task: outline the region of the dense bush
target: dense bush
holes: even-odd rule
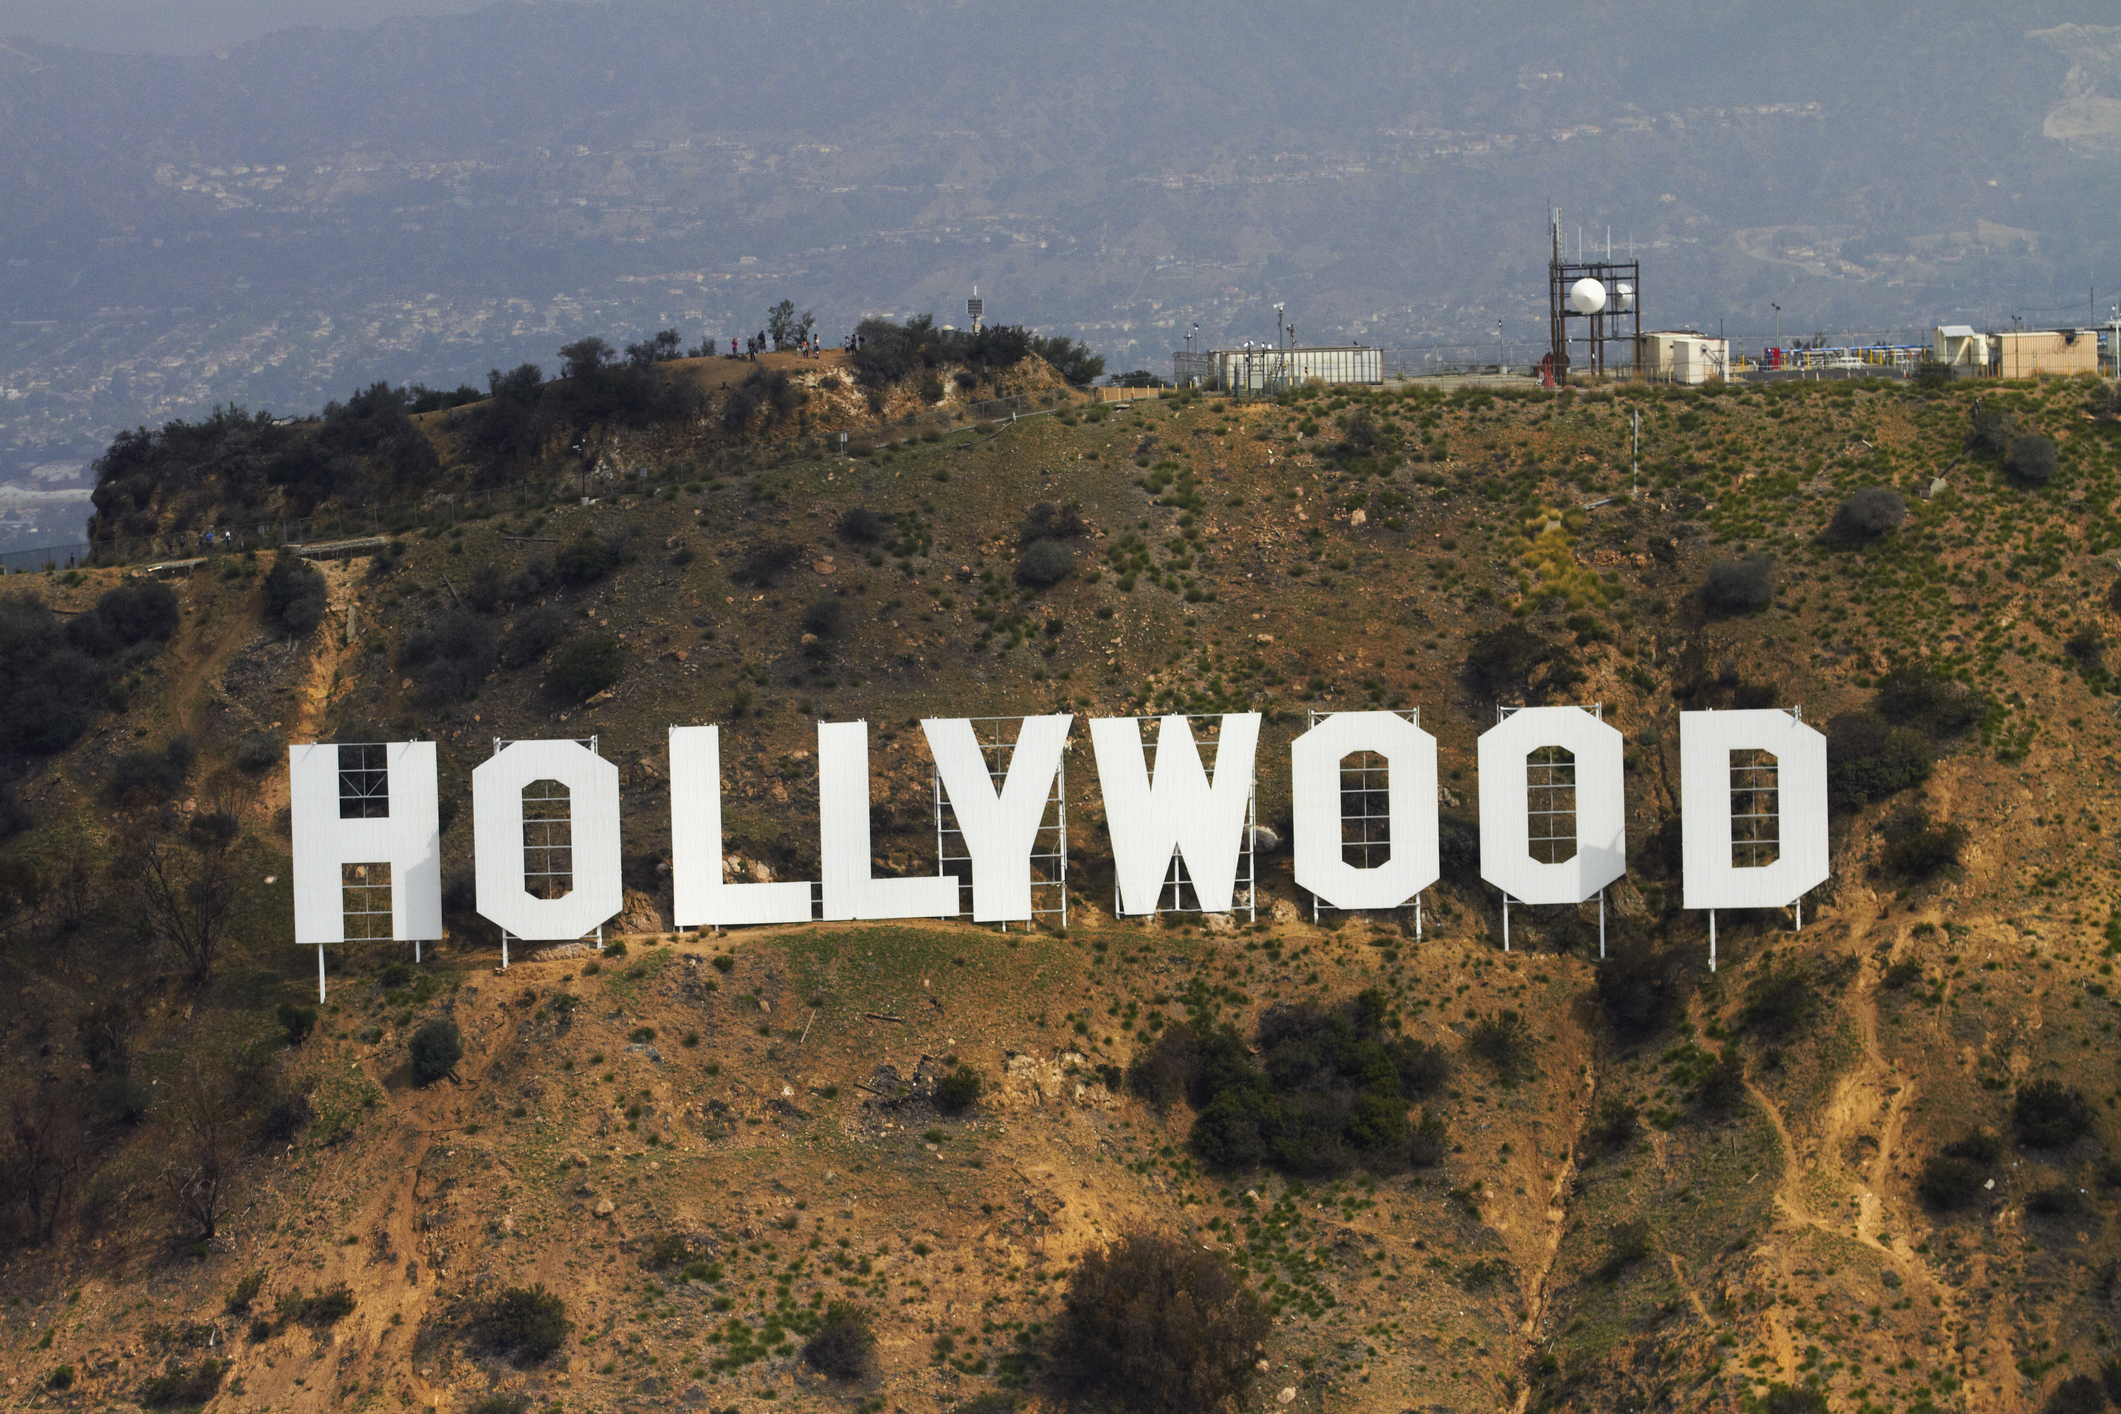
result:
[[[1933,752],[1927,737],[1913,727],[1893,725],[1875,711],[1862,710],[1838,715],[1828,722],[1827,733],[1830,807],[1850,812],[1924,782],[1932,772]]]
[[[1037,337],[1017,326],[994,326],[974,332],[936,328],[931,315],[919,315],[901,325],[882,318],[864,319],[856,328],[860,343],[852,358],[856,382],[864,388],[880,392],[918,373],[927,376],[946,364],[963,364],[976,369],[1009,368],[1033,352],[1048,361],[1066,382],[1080,386],[1094,381],[1105,370],[1102,358],[1064,336]]]
[[[803,1345],[803,1358],[814,1369],[833,1379],[845,1381],[861,1380],[873,1371],[876,1339],[868,1312],[852,1301],[837,1300],[830,1303],[822,1314],[817,1329]]]
[[[1021,541],[1027,545],[1040,540],[1057,540],[1078,537],[1086,533],[1087,528],[1081,516],[1079,506],[1073,502],[1058,505],[1050,502],[1038,502],[1029,508],[1020,528]]]
[[[1462,673],[1467,685],[1476,696],[1500,698],[1528,694],[1533,673],[1555,653],[1555,645],[1522,623],[1512,622],[1498,628],[1480,631],[1471,637]]]
[[[1953,821],[1932,821],[1925,810],[1917,806],[1901,812],[1880,828],[1883,844],[1880,856],[1881,864],[1889,873],[1911,879],[1923,879],[1958,863],[1960,852],[1969,838],[1968,830]]]
[[[1601,1010],[1616,1035],[1624,1041],[1638,1040],[1659,1033],[1670,1023],[1685,1001],[1679,979],[1685,975],[1679,957],[1642,939],[1625,934],[1615,940],[1607,959],[1599,965],[1594,983]]]
[[[1890,724],[1917,729],[1941,740],[1956,737],[1980,723],[1989,707],[1986,698],[1965,684],[1935,672],[1925,661],[1913,660],[1890,667],[1876,682],[1869,710]]]
[[[412,1072],[416,1083],[424,1086],[451,1074],[463,1055],[461,1033],[455,1022],[444,1018],[434,1018],[422,1024],[412,1035],[408,1043]]]
[[[1858,490],[1838,507],[1830,523],[1830,532],[1844,539],[1869,539],[1885,534],[1899,527],[1906,517],[1906,504],[1900,493],[1884,487],[1866,487]]]
[[[778,541],[764,541],[753,546],[730,576],[738,584],[762,588],[772,585],[781,574],[801,560],[803,552],[799,545]]]
[[[1035,588],[1049,587],[1067,576],[1074,567],[1073,555],[1062,543],[1051,539],[1040,539],[1026,546],[1019,560],[1017,575],[1019,582]]]
[[[1377,1171],[1390,1172],[1407,1164],[1414,1139],[1406,1120],[1410,1101],[1439,1089],[1449,1069],[1440,1049],[1392,1035],[1385,1025],[1387,1002],[1374,988],[1335,1008],[1306,1002],[1273,1006],[1260,1018],[1255,1064],[1236,1028],[1227,1024],[1206,1033],[1172,1026],[1136,1060],[1132,1085],[1167,1102],[1181,1088],[1197,1112],[1188,1143],[1205,1164],[1222,1169],[1245,1169],[1264,1163],[1291,1174],[1328,1177],[1360,1164]]]
[[[983,1091],[982,1077],[968,1065],[960,1064],[936,1081],[935,1095],[938,1106],[946,1113],[961,1113],[977,1103]]]
[[[893,529],[895,522],[892,517],[864,507],[853,507],[844,512],[838,520],[837,527],[840,538],[850,543],[867,545],[881,542]]]
[[[803,630],[821,639],[836,639],[845,629],[847,615],[845,601],[836,596],[826,595],[814,601],[805,611],[800,623]]]
[[[327,587],[323,576],[309,561],[282,550],[264,580],[262,601],[265,623],[275,631],[295,637],[306,637],[319,626],[327,605]]]
[[[2066,1145],[2091,1132],[2093,1125],[2093,1112],[2089,1103],[2078,1089],[2050,1079],[2030,1081],[2018,1090],[2014,1099],[2012,1125],[2020,1143],[2030,1147],[2055,1147]]]
[[[2058,468],[2057,446],[2052,439],[2042,434],[2026,432],[2011,439],[2005,467],[2015,476],[2028,484],[2041,485],[2052,479]]]
[[[235,764],[245,775],[262,776],[274,769],[285,759],[283,740],[277,733],[269,730],[256,730],[247,733],[239,740],[235,754]]]
[[[605,577],[616,567],[617,557],[607,543],[592,532],[585,532],[559,548],[553,558],[553,568],[561,582],[572,587],[584,587]]]
[[[159,749],[142,748],[122,753],[112,765],[108,786],[109,794],[115,802],[136,804],[173,797],[181,792],[196,758],[196,751],[189,737],[181,734],[172,738]]]
[[[84,651],[106,659],[136,645],[165,642],[176,635],[181,618],[178,598],[168,585],[152,580],[124,583],[104,593],[89,612],[77,616],[66,626],[69,640]]]
[[[1984,456],[2006,457],[2018,433],[2018,424],[2014,413],[1978,399],[1971,415],[1968,444],[1971,450]]]
[[[2043,1414],[2103,1414],[2109,1405],[2108,1394],[2098,1378],[2088,1375],[2075,1375],[2062,1380],[2051,1393],[2043,1408]]]
[[[398,655],[398,669],[414,680],[422,699],[435,705],[472,697],[495,662],[499,651],[490,625],[468,609],[447,608],[413,629],[405,638]]]
[[[121,627],[153,620],[153,613],[135,614],[130,607],[101,622],[82,625],[84,619],[104,620],[101,608],[66,625],[34,595],[0,593],[0,760],[19,755],[44,755],[63,750],[87,730],[99,708],[123,705],[122,672],[152,656],[160,644],[153,636],[126,645]]]
[[[1770,556],[1756,556],[1745,559],[1719,559],[1710,564],[1701,589],[1703,604],[1712,611],[1722,613],[1749,613],[1767,607],[1773,600],[1773,573],[1776,561]]]
[[[1978,1198],[1987,1179],[1987,1169],[1980,1164],[1947,1154],[1938,1154],[1926,1160],[1916,1180],[1916,1192],[1926,1204],[1941,1211],[1962,1207]]]
[[[528,1414],[532,1403],[530,1394],[518,1391],[491,1393],[466,1406],[465,1414]]]
[[[569,641],[553,652],[547,669],[546,690],[557,701],[572,703],[582,702],[614,685],[623,675],[625,664],[623,649],[618,639],[611,634],[585,634]]]
[[[753,369],[743,381],[730,389],[726,395],[720,417],[724,431],[733,435],[744,433],[763,410],[765,427],[769,429],[807,400],[808,393],[783,370]]]
[[[533,1287],[507,1287],[495,1292],[475,1305],[466,1324],[467,1335],[476,1349],[523,1364],[538,1363],[559,1351],[571,1326],[562,1299],[540,1284]]]
[[[1083,1405],[1140,1414],[1219,1414],[1239,1408],[1272,1321],[1226,1258],[1175,1238],[1134,1232],[1108,1248],[1086,1254],[1070,1278],[1054,1348],[1054,1375]]]
[[[175,1365],[161,1374],[148,1377],[143,1383],[137,1397],[138,1404],[151,1409],[198,1408],[212,1401],[229,1366],[220,1360],[208,1358],[195,1367]]]
[[[1637,1219],[1616,1224],[1608,1229],[1606,1256],[1592,1275],[1594,1280],[1606,1285],[1614,1283],[1630,1269],[1648,1258],[1653,1250],[1648,1223]]]
[[[318,1008],[283,1001],[278,1007],[276,1017],[281,1027],[283,1038],[289,1047],[300,1046],[314,1030],[318,1019]]]
[[[1520,1077],[1530,1065],[1535,1045],[1529,1025],[1523,1016],[1514,1009],[1504,1008],[1494,1013],[1480,1016],[1468,1030],[1465,1047],[1469,1053],[1489,1066],[1504,1080],[1514,1080]]]
[[[1702,1078],[1694,1093],[1694,1101],[1706,1114],[1722,1117],[1734,1114],[1743,1109],[1747,1096],[1743,1060],[1737,1046],[1727,1046]]]
[[[1787,1038],[1808,1023],[1819,1006],[1819,987],[1815,978],[1801,963],[1793,961],[1767,967],[1749,985],[1738,1019],[1742,1027],[1773,1039]]]
[[[1759,1414],[1828,1414],[1830,1405],[1824,1392],[1816,1388],[1791,1386],[1776,1382],[1770,1382],[1767,1393],[1758,1403]]]
[[[564,639],[569,623],[568,615],[556,605],[542,605],[523,610],[518,614],[500,645],[499,654],[501,662],[509,668],[521,668],[537,661]]]

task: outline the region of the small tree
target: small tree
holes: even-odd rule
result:
[[[2058,1147],[2068,1144],[2092,1131],[2093,1116],[2090,1104],[2076,1088],[2051,1079],[2041,1079],[2030,1082],[2019,1089],[2014,1099],[2012,1123],[2020,1142],[2030,1147]]]
[[[445,1018],[436,1018],[423,1023],[413,1034],[408,1044],[413,1075],[417,1083],[424,1086],[451,1074],[463,1055],[461,1033],[456,1023]]]
[[[610,344],[600,337],[589,336],[564,346],[558,351],[562,361],[561,378],[582,382],[594,381],[615,363],[616,355]]]
[[[623,650],[618,640],[610,634],[589,634],[571,640],[554,652],[548,667],[546,685],[551,696],[563,702],[581,702],[614,685],[623,675],[625,663]]]
[[[1859,490],[1838,507],[1830,525],[1830,530],[1843,539],[1871,539],[1885,534],[1899,527],[1906,517],[1906,505],[1903,497],[1897,492],[1885,487],[1868,487]]]
[[[540,1284],[533,1287],[509,1287],[497,1291],[473,1308],[466,1330],[473,1344],[483,1352],[508,1358],[521,1365],[541,1362],[559,1351],[571,1326],[562,1299]]]
[[[1017,577],[1022,584],[1037,588],[1045,588],[1057,583],[1073,570],[1073,555],[1058,540],[1040,539],[1026,547],[1019,562]]]
[[[935,1089],[937,1104],[947,1113],[960,1113],[977,1103],[983,1091],[983,1082],[979,1074],[961,1062],[955,1069],[938,1080]]]
[[[2031,485],[2041,485],[2053,478],[2059,466],[2055,442],[2044,434],[2026,433],[2012,438],[2005,466],[2014,476]]]
[[[813,1368],[833,1379],[845,1381],[859,1380],[873,1370],[873,1352],[876,1340],[869,1315],[865,1309],[850,1301],[832,1301],[823,1313],[818,1327],[803,1347],[803,1357]]]
[[[801,327],[792,300],[784,299],[768,309],[766,331],[776,349],[794,341]]]
[[[266,622],[277,631],[297,638],[306,637],[315,630],[321,621],[328,602],[326,583],[321,573],[305,559],[281,550],[264,581],[262,595]]]
[[[1766,607],[1772,602],[1775,561],[1772,557],[1759,556],[1741,560],[1731,559],[1717,560],[1710,565],[1701,590],[1703,602],[1712,611],[1727,613],[1750,613]]]
[[[1087,1402],[1139,1414],[1209,1414],[1239,1408],[1271,1321],[1225,1257],[1173,1238],[1137,1232],[1083,1258],[1073,1275],[1064,1302],[1055,1354],[1058,1375],[1065,1386]]]
[[[129,883],[152,938],[179,954],[191,984],[198,987],[209,980],[235,916],[238,899],[238,862],[229,837],[203,830],[164,833],[150,828],[121,848],[114,870],[118,878]]]

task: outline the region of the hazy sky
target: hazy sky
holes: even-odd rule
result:
[[[358,28],[401,15],[437,15],[478,9],[494,0],[0,0],[0,36],[21,36],[113,52],[191,53],[229,46],[273,30],[300,25]]]

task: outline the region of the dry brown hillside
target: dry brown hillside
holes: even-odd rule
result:
[[[790,441],[702,457],[690,428],[609,428],[603,454],[640,475],[582,503],[509,494],[321,570],[325,607],[306,635],[277,628],[266,555],[223,555],[176,580],[174,630],[133,647],[64,750],[22,750],[6,859],[7,1380],[21,1407],[260,1409],[1057,1409],[1061,1297],[1082,1254],[1143,1229],[1228,1255],[1273,1316],[1243,1407],[1303,1410],[2028,1410],[2103,1395],[2117,1288],[2112,882],[2117,744],[2109,673],[2121,450],[2079,383],[1935,391],[1865,383],[1555,396],[1309,389],[1278,404],[1191,397],[924,430],[859,458],[808,457]],[[666,726],[721,722],[729,850],[761,875],[816,878],[815,721],[870,722],[879,869],[936,868],[924,715],[1262,710],[1259,819],[1287,835],[1287,747],[1310,708],[1415,707],[1441,744],[1445,874],[1422,913],[1313,916],[1282,847],[1261,853],[1258,916],[1117,919],[1095,770],[1079,723],[1068,760],[1071,926],[1021,933],[950,923],[674,932],[669,927]],[[1257,1027],[1276,1006],[1348,1007],[1375,988],[1375,1034],[1446,1066],[1401,1108],[1445,1127],[1437,1150],[1216,1168],[1189,1142],[1200,1108],[1123,1078],[1160,1035],[1232,1024],[1265,1064]],[[335,950],[323,1015],[294,1045],[285,1010],[315,1002],[315,958],[289,943],[285,742],[430,737],[441,753],[449,938],[423,955],[382,943]],[[567,945],[511,960],[468,906],[469,774],[497,738],[593,734],[623,772],[628,896],[620,954]],[[1799,704],[1834,742],[1833,880],[1790,914],[1722,915],[1713,975],[1703,917],[1678,908],[1677,712]],[[1595,910],[1514,910],[1510,953],[1476,863],[1474,741],[1503,701],[1597,702],[1628,739],[1630,874],[1611,894],[1602,962]],[[145,850],[206,859],[216,818],[237,830],[229,942],[197,983],[140,895]],[[538,1362],[481,1350],[468,1323],[503,1289],[541,1284],[564,1304],[565,1342]],[[10,625],[91,621],[130,565],[11,581]],[[830,1380],[800,1353],[823,1309],[858,1303],[878,1336],[869,1374]],[[465,1052],[446,1079],[415,1084],[407,1039],[434,1018],[454,1020]],[[1864,487],[1898,491],[1902,518],[1842,513]],[[984,1088],[955,1112],[935,1084],[963,1065]],[[1632,496],[1626,428],[1641,411],[1645,458]],[[210,1167],[216,1217],[203,1237],[198,1187]]]

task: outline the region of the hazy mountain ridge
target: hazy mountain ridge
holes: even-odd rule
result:
[[[1340,9],[1303,19],[1201,7],[1021,14],[942,6],[733,8],[630,4],[515,5],[352,32],[296,29],[197,59],[116,58],[21,42],[0,57],[0,241],[8,275],[0,374],[7,481],[28,464],[85,459],[117,428],[234,400],[298,412],[369,376],[449,382],[552,352],[578,334],[747,333],[785,295],[841,333],[863,312],[954,314],[977,283],[995,315],[1087,338],[1114,368],[1161,364],[1197,321],[1214,340],[1267,336],[1279,300],[1307,339],[1411,345],[1410,362],[1486,355],[1503,338],[1526,360],[1543,331],[1544,209],[1642,252],[1651,322],[1713,324],[1765,341],[1779,303],[1784,335],[2010,317],[2014,302],[2078,320],[2089,272],[2116,264],[2110,222],[2080,197],[2116,160],[2094,140],[2112,87],[2105,31],[2068,6],[1783,15],[1731,7],[1554,11],[1553,26],[1499,27],[1440,6],[1385,16]],[[1787,225],[1817,233],[1775,249],[1739,235]]]

